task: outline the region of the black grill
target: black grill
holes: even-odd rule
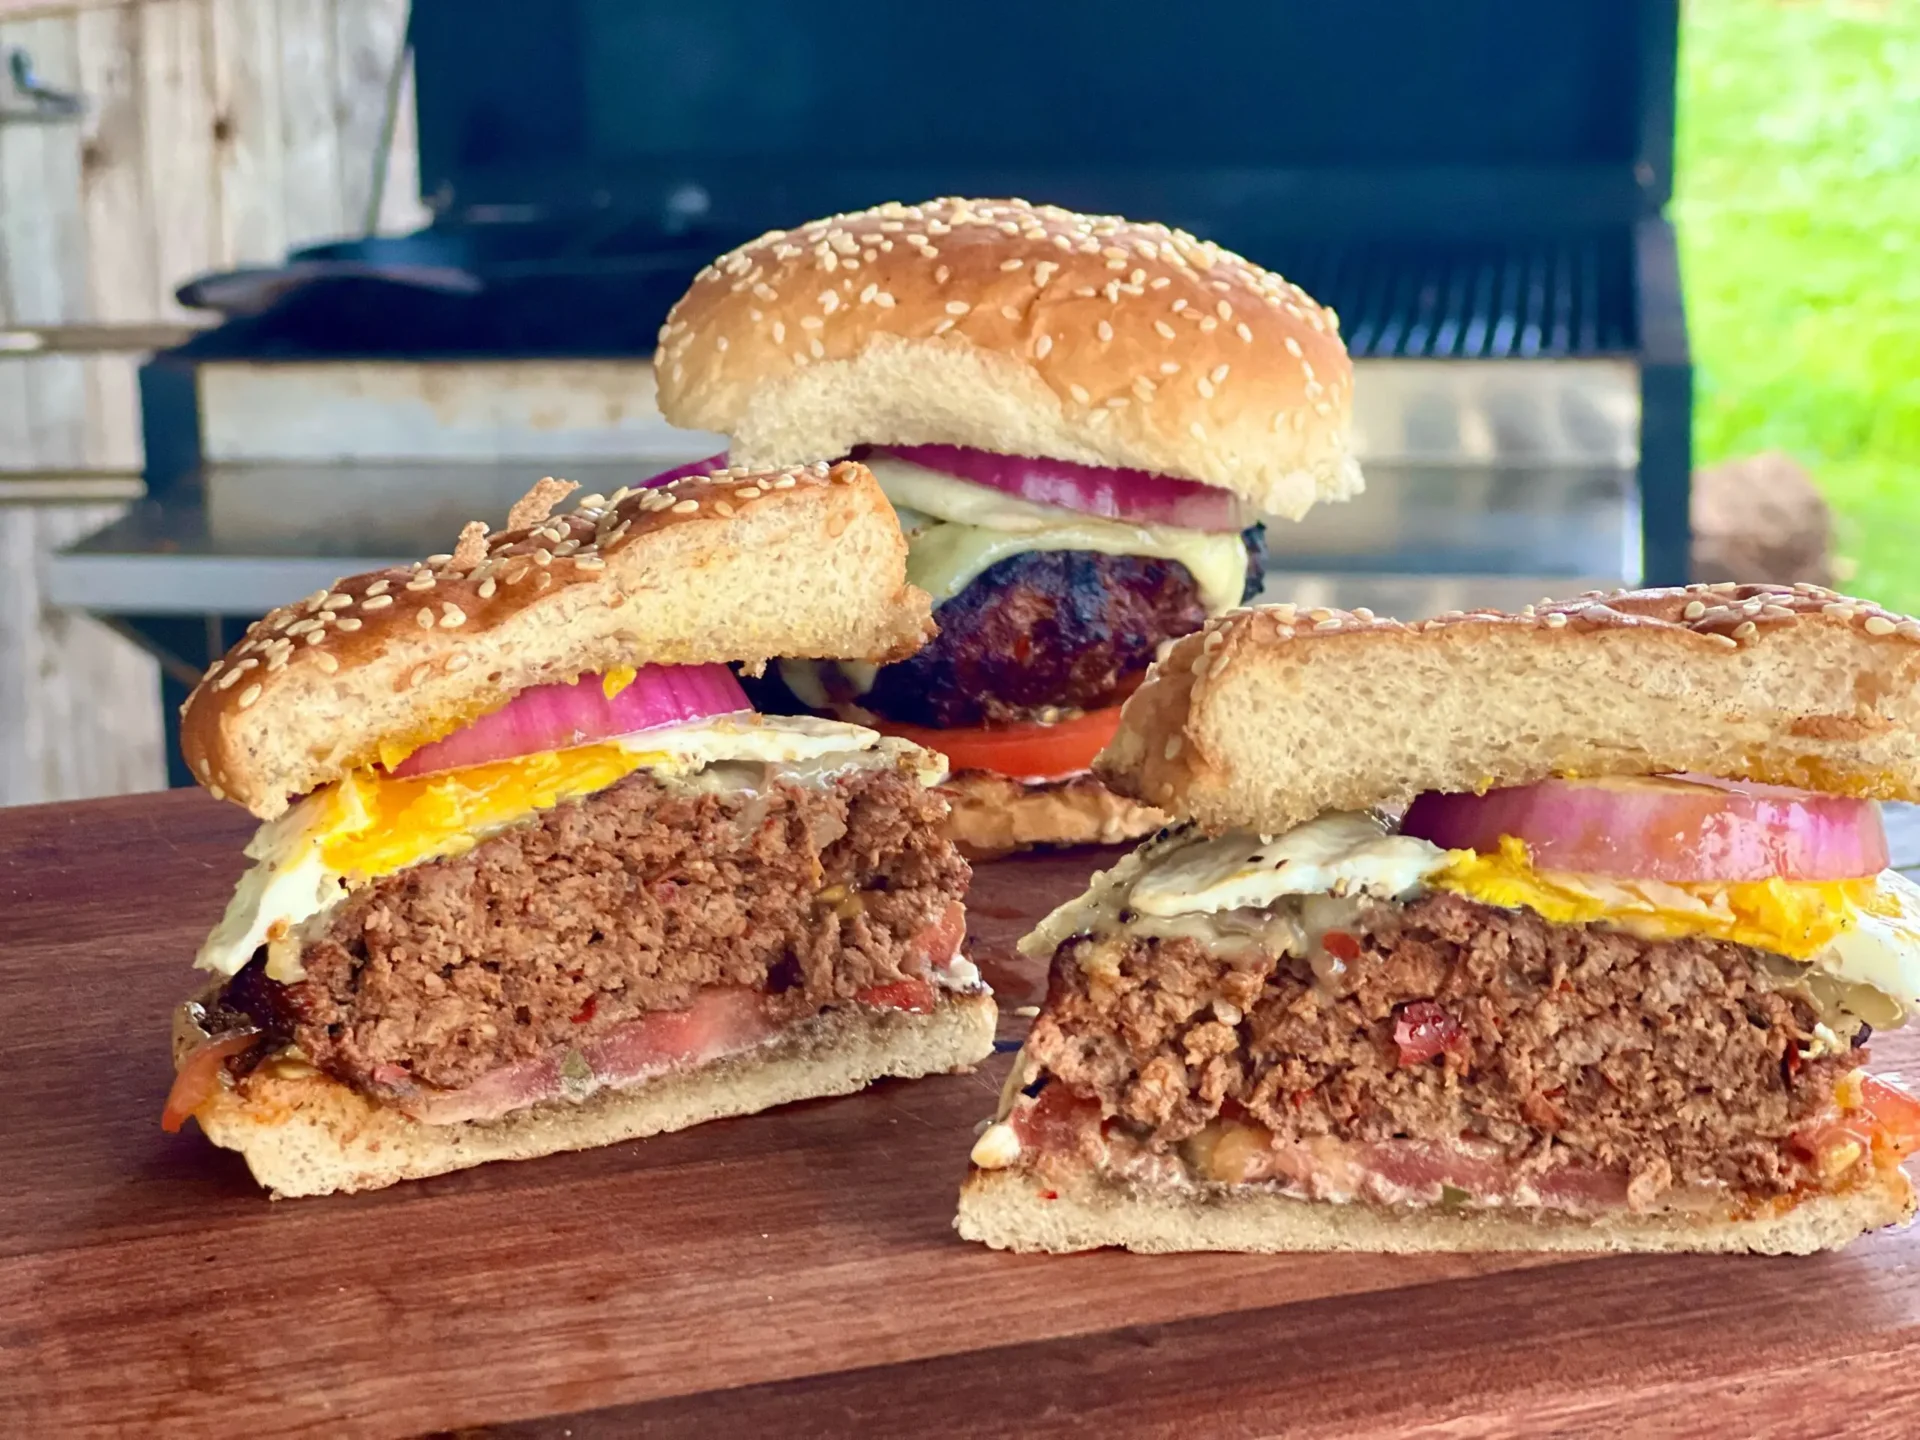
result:
[[[1636,349],[1632,263],[1626,236],[1614,235],[1489,242],[1324,244],[1289,247],[1278,256],[1286,275],[1339,313],[1350,352],[1357,358],[1560,358],[1630,353]]]

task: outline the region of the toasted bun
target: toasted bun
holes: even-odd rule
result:
[[[1011,200],[942,199],[915,206],[892,204],[763,236],[704,269],[663,326],[656,363],[661,411],[673,424],[730,435],[734,459],[754,464],[833,458],[860,444],[941,443],[1172,474],[1233,490],[1269,513],[1296,518],[1316,500],[1344,499],[1362,486],[1347,444],[1352,371],[1333,315],[1280,277],[1182,231]]]
[[[949,835],[968,860],[983,860],[1038,847],[1118,844],[1142,838],[1167,824],[1164,814],[1114,793],[1089,774],[1042,784],[1031,784],[990,772],[969,769],[953,774],[938,788],[950,804]]]
[[[1877,799],[1920,800],[1920,623],[1820,588],[1727,585],[1591,595],[1514,614],[1458,613],[1411,625],[1355,613],[1277,606],[1232,612],[1177,642],[1126,704],[1118,734],[1094,766],[1114,789],[1217,829],[1240,828],[1276,834],[1326,811],[1403,803],[1425,790],[1464,792],[1533,782],[1554,775],[1650,774],[1689,771]]]
[[[1804,1254],[1840,1247],[1867,1232],[1911,1219],[1915,1206],[1913,1188],[1902,1171],[1889,1167],[1855,1190],[1807,1199],[1780,1213],[1742,1218],[1714,1218],[1678,1213],[1598,1217],[1531,1216],[1499,1211],[1392,1210],[1369,1205],[1310,1202],[1254,1187],[1201,1194],[1133,1189],[1088,1174],[1083,1184],[1063,1189],[1053,1179],[1043,1184],[1025,1170],[971,1171],[963,1185],[955,1226],[963,1237],[1000,1249],[1059,1253],[1113,1246],[1146,1253],[1214,1250],[1250,1252],[1353,1251],[1398,1253],[1487,1251],[1682,1252]]]
[[[418,1123],[310,1069],[287,1077],[263,1067],[209,1101],[194,1117],[214,1144],[242,1153],[255,1179],[277,1198],[369,1190],[500,1160],[516,1160],[607,1145],[809,1098],[850,1093],[885,1075],[906,1078],[967,1069],[991,1053],[997,1012],[990,994],[944,995],[932,1014],[863,1010],[831,1012],[804,1023],[770,1045],[620,1091],[604,1091],[579,1104],[560,1102],[490,1122],[440,1126]]]
[[[360,574],[268,615],[204,675],[182,711],[181,746],[193,774],[218,798],[232,798],[265,819],[285,811],[288,801],[377,758],[381,742],[420,744],[504,704],[523,689],[622,666],[740,661],[758,665],[775,656],[896,659],[911,653],[933,633],[928,596],[905,580],[906,545],[888,501],[864,465],[846,464],[764,472],[737,470],[582,502],[569,514],[546,520],[550,497],[534,505],[533,524],[484,539],[480,526],[462,540],[471,555],[437,556],[415,567]]]

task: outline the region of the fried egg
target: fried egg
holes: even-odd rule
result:
[[[257,832],[244,852],[256,863],[241,880],[222,920],[199,951],[195,965],[225,976],[236,974],[262,945],[269,945],[268,975],[283,982],[299,978],[297,946],[273,944],[344,898],[352,888],[417,864],[464,853],[489,836],[564,801],[599,792],[643,767],[665,775],[687,775],[724,761],[788,763],[872,750],[881,742],[877,732],[815,717],[735,716],[652,730],[625,737],[408,779],[396,779],[375,770],[360,770],[315,792]],[[928,782],[939,779],[940,758],[928,755]]]
[[[1445,890],[1494,907],[1531,910],[1556,924],[1605,924],[1651,940],[1704,936],[1765,950],[1812,966],[1839,981],[1872,987],[1903,1010],[1920,1004],[1920,887],[1891,871],[1870,878],[1822,882],[1770,879],[1758,882],[1677,884],[1536,869],[1523,842],[1506,836],[1495,854],[1444,850],[1424,840],[1392,833],[1384,821],[1369,814],[1337,813],[1323,816],[1275,838],[1239,832],[1174,842],[1149,858],[1130,887],[1126,903],[1144,915],[1162,917],[1267,907],[1288,896],[1326,895],[1409,899],[1424,889]]]

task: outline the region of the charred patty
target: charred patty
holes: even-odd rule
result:
[[[1178,561],[1080,551],[1042,551],[1013,556],[988,568],[935,613],[940,633],[933,642],[905,661],[881,668],[867,695],[843,697],[892,721],[949,729],[1051,718],[1059,710],[1094,710],[1118,704],[1137,686],[1162,643],[1198,630],[1207,618],[1194,578]],[[1262,526],[1244,532],[1249,557],[1244,599],[1257,595],[1262,583],[1266,550]]]

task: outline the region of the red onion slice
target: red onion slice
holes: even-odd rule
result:
[[[390,773],[399,779],[498,761],[725,714],[751,710],[751,705],[732,672],[723,663],[691,666],[652,666],[641,669],[631,683],[609,699],[599,675],[584,675],[577,682],[543,685],[521,692],[503,707],[412,753]]]
[[[1872,802],[1777,787],[1691,776],[1550,780],[1476,795],[1429,792],[1416,799],[1403,820],[1403,832],[1447,848],[1493,853],[1504,835],[1524,841],[1541,869],[1680,883],[1756,881],[1770,879],[1825,881],[1871,877],[1887,867],[1889,856],[1879,809]]]
[[[1245,504],[1230,491],[1184,479],[1137,470],[1089,466],[1050,458],[1009,455],[949,445],[898,445],[872,448],[871,454],[892,456],[911,464],[1029,500],[1106,518],[1223,533],[1242,530],[1251,522]]]

